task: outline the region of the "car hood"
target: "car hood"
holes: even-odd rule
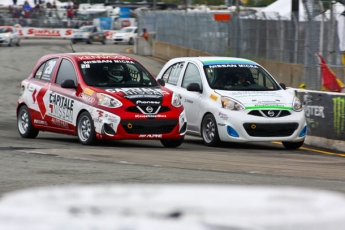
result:
[[[164,88],[164,90],[159,86],[156,87],[138,88],[132,88],[128,87],[124,88],[109,88],[105,89],[105,91],[116,97],[120,99],[126,99],[130,101],[134,104],[140,106],[158,106],[162,104],[165,96],[171,95],[171,94],[170,90]]]
[[[294,95],[291,94],[283,90],[271,91],[234,91],[216,90],[215,92],[222,96],[225,96],[236,100],[243,104],[247,109],[262,108],[284,108],[288,109],[292,107]]]

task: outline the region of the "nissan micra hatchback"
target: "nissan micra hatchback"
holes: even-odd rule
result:
[[[220,141],[229,142],[250,142],[279,141],[288,149],[296,149],[302,146],[307,132],[306,120],[300,100],[295,96],[285,90],[285,85],[277,82],[263,67],[251,60],[227,57],[182,57],[173,59],[166,63],[156,78],[165,81],[165,86],[181,96],[181,101],[184,106],[188,122],[187,129],[187,134],[201,136],[205,144],[209,146],[216,146]]]

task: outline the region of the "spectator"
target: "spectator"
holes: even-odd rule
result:
[[[141,36],[142,37],[146,39],[146,41],[148,41],[149,35],[145,27],[143,30],[143,32]]]
[[[52,8],[52,5],[49,0],[48,2],[47,0],[46,7],[48,9]]]
[[[23,6],[23,10],[26,11],[31,12],[32,10],[32,8],[28,2],[29,1],[25,1]]]
[[[57,9],[56,2],[54,0],[51,7],[53,9]]]
[[[70,20],[74,19],[73,18],[73,13],[74,15],[72,7],[68,7],[67,10],[66,14],[67,12],[67,18]]]

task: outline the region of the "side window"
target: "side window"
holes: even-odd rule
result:
[[[46,63],[43,63],[38,69],[35,74],[34,77],[34,78],[39,79],[41,79],[43,73],[43,69],[44,69]]]
[[[183,80],[182,85],[181,87],[185,88],[191,83],[198,83],[202,88],[200,72],[195,64],[189,63],[186,69]]]
[[[36,72],[35,74],[35,78],[40,79],[44,81],[50,82],[52,77],[53,72],[55,68],[56,64],[58,60],[56,57],[55,59],[51,59],[42,64]]]
[[[179,77],[184,65],[184,62],[179,62],[169,67],[165,72],[162,77],[162,78],[165,82],[173,85],[177,85],[177,84]]]
[[[61,84],[62,82],[67,79],[72,79],[76,85],[77,83],[77,78],[73,64],[68,60],[64,59],[63,59],[59,68],[56,80],[56,84],[62,85]]]

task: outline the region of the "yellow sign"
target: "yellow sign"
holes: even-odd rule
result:
[[[89,88],[85,88],[84,90],[84,94],[88,95],[89,96],[93,96],[91,95],[95,92],[93,90]]]
[[[210,97],[212,100],[217,101],[218,100],[218,96],[214,94],[211,94]]]

